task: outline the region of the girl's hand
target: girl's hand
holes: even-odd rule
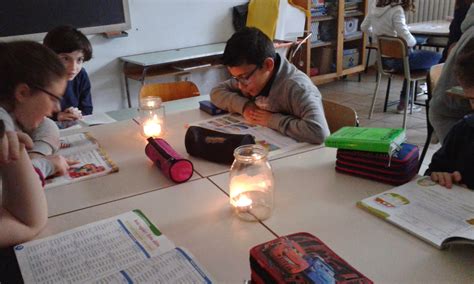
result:
[[[25,146],[28,150],[33,147],[33,142],[30,137],[26,134],[21,132],[9,131],[4,131],[4,125],[2,120],[0,123],[0,165],[13,161],[18,160],[20,156],[20,153]]]
[[[79,163],[76,161],[68,160],[62,156],[60,155],[52,155],[48,156],[43,157],[48,160],[52,164],[54,168],[53,173],[53,175],[60,176],[67,174],[68,170],[69,170],[70,166]]]
[[[449,189],[452,188],[453,183],[457,184],[461,181],[462,177],[460,173],[461,172],[456,171],[452,173],[444,172],[432,172],[431,175],[431,179],[441,185],[444,186]]]

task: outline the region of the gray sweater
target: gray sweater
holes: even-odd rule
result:
[[[26,132],[32,139],[34,143],[33,148],[28,150],[28,152],[33,153],[38,153],[44,155],[50,155],[55,153],[59,148],[60,144],[58,127],[56,126],[55,122],[50,119],[45,117],[38,127],[38,128],[31,132]],[[16,123],[14,119],[4,108],[0,107],[0,119],[4,120],[5,126],[6,131],[23,131],[20,126]]]
[[[301,142],[307,142],[317,144],[321,144],[330,133],[325,117],[320,92],[307,75],[302,72],[284,58],[281,58],[281,62],[266,100],[265,110],[269,111],[273,113],[269,122],[268,126],[273,129],[285,135],[293,138]],[[210,96],[213,103],[218,107],[226,110],[230,112],[242,114],[245,104],[252,99],[244,95],[233,82],[233,80],[228,80],[219,84],[212,89]]]
[[[470,39],[474,38],[474,4],[472,4],[461,26],[463,34],[462,36],[456,44],[455,48],[451,51],[445,63],[439,80],[434,90],[432,99],[430,103],[429,118],[440,141],[443,142],[451,127],[466,114],[472,112],[470,104],[468,100],[446,95],[446,90],[459,84],[453,71],[454,65],[459,53]]]

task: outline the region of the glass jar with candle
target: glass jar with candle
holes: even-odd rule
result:
[[[229,187],[230,189],[230,202],[235,212],[239,218],[248,221],[266,220],[271,214],[274,207],[274,180],[272,170],[267,158],[268,153],[266,149],[259,145],[244,145],[235,149],[234,154],[235,159],[231,167]]]
[[[162,136],[164,132],[165,116],[165,110],[160,97],[156,96],[147,96],[140,98],[139,121],[142,127],[142,134],[146,137],[152,137],[157,138]]]

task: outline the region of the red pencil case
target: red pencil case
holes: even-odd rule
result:
[[[163,173],[174,182],[179,183],[185,182],[190,179],[193,173],[193,166],[192,162],[188,160],[181,157],[164,139],[158,138],[154,139],[150,137],[147,142],[149,142],[145,148],[145,152],[148,157],[152,160]]]
[[[321,283],[347,284],[351,283],[364,284],[372,284],[373,282],[340,257],[318,238],[308,233],[300,232],[275,239],[253,247],[250,251],[250,259],[251,277],[252,283],[258,284],[269,283],[296,283],[300,284]]]

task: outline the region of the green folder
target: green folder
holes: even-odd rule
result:
[[[375,152],[386,153],[390,155],[395,151],[399,149],[401,144],[406,140],[406,134],[404,128],[381,128],[359,127],[343,127],[331,135],[326,139],[325,144],[328,147],[332,147],[342,149]]]

